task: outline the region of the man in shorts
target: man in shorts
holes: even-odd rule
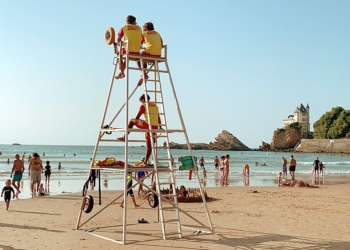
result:
[[[126,18],[126,24],[121,27],[118,33],[117,43],[121,42],[123,37],[124,37],[124,41],[128,41],[128,44],[129,54],[139,54],[140,50],[141,42],[142,31],[140,26],[137,25],[136,21],[136,17],[132,16],[133,15],[128,15]],[[119,79],[126,77],[124,72],[126,67],[125,62],[124,60],[121,60],[120,65],[120,70],[119,74],[114,78]],[[126,51],[123,47],[122,54],[126,54]]]
[[[200,161],[199,159],[199,164],[202,170],[204,168],[204,164],[205,162],[203,157],[201,157]]]
[[[287,179],[287,158],[286,160],[283,156],[282,158],[282,179]]]
[[[293,180],[295,180],[295,175],[296,165],[296,161],[293,156],[292,154],[290,158],[289,169],[292,181]]]
[[[10,178],[12,178],[12,185],[16,190],[16,196],[21,193],[20,190],[20,183],[22,179],[23,173],[25,169],[24,166],[24,155],[22,155],[22,159],[21,160],[19,154],[15,154],[15,159],[13,163],[13,167],[11,173]]]
[[[133,180],[131,174],[133,173],[129,172],[128,171],[127,180],[127,189],[131,188],[132,187],[133,183]],[[134,204],[135,208],[138,207],[139,207],[141,206],[137,204],[135,199],[134,194],[132,189],[128,190],[130,191],[127,191],[127,195],[130,195],[132,198],[132,200]],[[120,207],[124,208],[124,198],[121,202]]]
[[[143,30],[141,44],[145,44],[145,51],[142,52],[143,55],[154,57],[159,57],[161,56],[161,52],[163,45],[163,41],[160,35],[157,31],[154,30],[154,26],[152,22],[148,22],[143,25]],[[143,83],[142,75],[137,85],[139,86]],[[147,62],[143,62],[143,65],[142,65],[144,69],[147,69]],[[141,64],[139,60],[138,62],[138,66],[141,70]],[[148,79],[148,76],[146,72],[145,74],[145,78]]]
[[[150,124],[152,129],[162,129],[162,127],[158,124],[162,124],[159,115],[159,111],[157,105],[153,102],[149,102],[151,96],[147,95],[148,101],[148,108],[146,107],[147,105],[145,98],[145,94],[144,94],[140,96],[139,100],[142,104],[137,115],[134,119],[131,119],[128,125],[128,128],[133,128],[133,126],[135,126],[140,129],[148,129],[150,128],[149,124]],[[151,134],[148,132],[145,133],[146,143],[146,149],[147,149],[145,157],[144,156],[143,161],[142,165],[147,166],[147,163],[152,151]],[[123,137],[117,138],[118,141],[125,141],[125,134]],[[145,120],[140,119],[141,115],[144,115]],[[153,136],[153,141],[155,141],[155,133],[153,133],[152,138]],[[150,121],[148,120],[148,116],[150,116]],[[148,115],[147,111],[148,112],[149,110],[150,114]]]
[[[43,167],[42,162],[38,154],[34,152],[33,157],[30,161],[29,166],[28,172],[29,170],[29,175],[31,178],[31,186],[32,196],[35,196],[37,191],[38,191],[41,181],[41,175],[43,172]]]

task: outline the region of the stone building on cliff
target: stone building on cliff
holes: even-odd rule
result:
[[[284,128],[291,124],[295,122],[299,122],[301,126],[301,130],[300,130],[302,139],[303,138],[309,138],[310,132],[310,108],[308,104],[307,103],[306,109],[302,103],[301,103],[295,110],[293,115],[290,115],[289,114],[288,119],[283,120],[283,128]]]

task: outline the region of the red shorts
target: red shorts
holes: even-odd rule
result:
[[[140,119],[136,119],[135,122],[135,126],[140,129],[149,129],[149,124],[144,121],[145,120]],[[146,134],[145,132],[145,136],[146,140],[150,141],[151,140],[150,135],[151,134],[147,132]],[[158,125],[152,125],[152,129],[158,129]],[[153,137],[154,136],[157,134],[153,133]]]
[[[140,55],[140,53],[138,52],[130,52],[129,50],[129,54],[133,54]],[[122,50],[122,54],[126,54],[126,51],[124,47]]]

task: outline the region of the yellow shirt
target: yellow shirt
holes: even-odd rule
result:
[[[154,103],[150,102],[149,104],[150,120],[150,124],[148,121],[148,116],[147,112],[146,103],[143,104],[144,108],[145,108],[144,113],[145,120],[147,124],[157,125],[159,123],[158,121],[159,111],[157,105]]]
[[[142,33],[141,29],[142,30],[140,26],[137,25],[127,24],[123,26],[122,26],[118,34],[119,37],[123,37],[124,35],[124,40],[127,41],[128,41],[129,47],[129,52],[135,53],[139,53],[141,44]]]
[[[157,56],[161,55],[162,43],[162,39],[159,33],[153,30],[154,31],[144,31],[142,35],[142,39],[141,43],[145,43],[146,49],[146,53],[150,54],[151,55],[157,55]]]

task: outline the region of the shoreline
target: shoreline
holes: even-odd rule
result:
[[[57,176],[50,180],[50,186],[45,185],[45,178],[43,182],[46,191],[49,187],[49,195],[54,196],[72,193],[81,193],[87,178],[77,178],[77,176],[71,176],[71,178],[64,178]],[[269,174],[264,175],[260,174],[259,175],[253,174],[248,178],[241,175],[234,175],[229,177],[228,187],[242,187],[246,186],[253,187],[271,187],[276,188],[278,187],[276,179],[277,176],[272,176]],[[347,184],[348,182],[349,175],[345,174],[339,174],[325,175],[322,177],[313,178],[311,174],[298,174],[296,180],[306,182],[313,185],[322,186]],[[101,173],[101,191],[123,191],[123,176],[109,175],[105,173]],[[196,176],[194,174],[191,181],[188,180],[188,175],[182,175],[180,176],[176,176],[176,184],[179,188],[182,184],[187,188],[195,188],[199,187]],[[219,188],[223,186],[220,183],[220,174],[209,176],[208,180],[200,179],[204,189],[213,188]],[[18,198],[19,200],[32,198],[30,190],[30,179],[25,176],[21,182],[21,192]],[[94,190],[98,190],[99,184],[97,178],[94,189]],[[149,178],[145,180],[145,184],[150,185],[150,180]],[[0,178],[0,183],[5,181],[8,178]],[[138,185],[132,189],[137,193]],[[164,180],[167,180],[167,176],[159,177]],[[89,190],[91,190],[91,186],[89,184]],[[0,198],[0,202],[4,201]],[[202,177],[201,172],[200,175]]]

